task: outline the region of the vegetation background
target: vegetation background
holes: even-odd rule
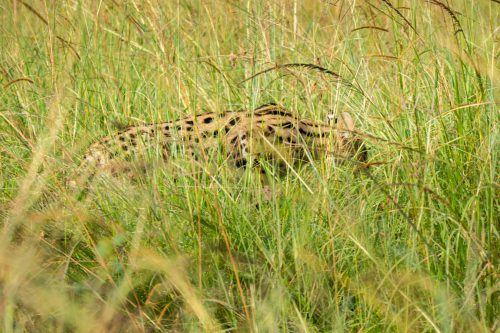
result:
[[[0,9],[0,332],[188,332],[192,331],[317,332],[498,332],[500,328],[499,235],[499,64],[500,2],[484,0],[256,1],[134,1],[80,1],[1,0]],[[330,110],[351,112],[369,147],[371,168],[361,172],[350,162],[330,170],[314,165],[271,180],[273,199],[264,203],[259,196],[260,185],[248,172],[237,178],[226,172],[193,176],[181,165],[175,173],[153,168],[141,180],[131,184],[104,183],[82,198],[70,192],[64,183],[70,171],[75,169],[87,145],[125,124],[163,121],[201,112],[255,107],[273,100],[307,118],[323,119]],[[310,64],[303,68],[284,64]]]

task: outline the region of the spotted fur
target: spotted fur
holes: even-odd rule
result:
[[[83,158],[82,169],[109,170],[116,172],[113,167],[115,161],[126,161],[140,156],[150,150],[158,149],[166,162],[178,153],[196,160],[209,159],[219,153],[237,167],[254,165],[262,158],[272,159],[305,160],[322,156],[332,156],[339,159],[350,159],[356,155],[362,160],[366,160],[366,150],[360,150],[361,140],[354,135],[354,124],[349,114],[345,113],[338,119],[329,118],[325,123],[299,118],[287,110],[274,104],[268,104],[251,111],[228,111],[220,113],[210,112],[173,121],[153,124],[135,125],[103,138],[91,145]]]

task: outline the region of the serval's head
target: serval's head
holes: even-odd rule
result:
[[[356,130],[354,122],[350,114],[344,111],[340,116],[336,116],[333,114],[327,114],[327,123],[334,129],[335,135],[330,137],[330,141],[328,145],[329,157],[337,160],[347,160],[365,163],[368,158],[368,151],[364,143],[361,139],[359,134]]]

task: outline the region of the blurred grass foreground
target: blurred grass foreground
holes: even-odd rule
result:
[[[0,332],[498,332],[500,328],[499,231],[499,98],[500,4],[497,0],[245,1],[88,1],[2,0],[0,6]],[[66,187],[66,178],[77,166],[87,145],[125,125],[165,121],[206,111],[250,109],[275,100],[300,116],[320,120],[329,112],[349,112],[368,142],[370,168],[361,172],[347,163],[328,170],[318,163],[271,178],[272,200],[262,200],[262,186],[249,170],[239,174],[230,169],[214,174],[192,174],[188,162],[171,169],[151,168],[135,182],[97,181],[86,195],[76,195]]]

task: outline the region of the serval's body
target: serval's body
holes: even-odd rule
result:
[[[362,141],[353,134],[354,125],[350,116],[346,112],[337,120],[325,123],[299,118],[283,108],[272,104],[262,106],[252,111],[228,111],[220,113],[210,112],[173,121],[154,124],[134,125],[100,140],[91,145],[84,157],[81,169],[91,170],[90,175],[101,169],[118,174],[121,166],[128,161],[142,155],[146,152],[157,150],[167,162],[173,155],[181,155],[197,161],[213,160],[215,156],[224,158],[238,167],[258,164],[260,159],[282,160],[288,163],[300,160],[305,161],[322,156],[333,157],[337,159],[351,159],[357,154],[360,160],[366,159],[366,150],[360,149]]]

